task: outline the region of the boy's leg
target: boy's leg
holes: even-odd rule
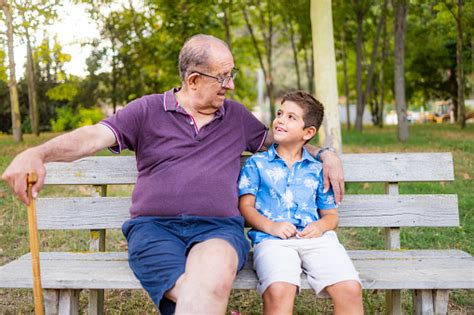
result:
[[[336,313],[341,314],[363,314],[362,291],[358,274],[344,247],[339,242],[335,231],[328,231],[320,237],[306,240],[301,240],[301,253],[303,270],[307,274],[309,284],[319,295],[324,296],[328,295],[333,299]],[[344,309],[348,306],[348,310]]]
[[[339,314],[363,314],[362,289],[360,283],[357,281],[351,280],[346,281],[342,281],[327,287],[326,288],[327,293],[329,294],[334,304],[334,314],[338,315]]]
[[[264,314],[292,314],[295,296],[300,286],[301,272],[301,261],[297,251],[287,244],[296,242],[292,240],[267,240],[256,245],[254,249],[254,269],[256,270],[259,280],[257,291],[262,296],[264,304]]]
[[[294,301],[298,288],[296,285],[290,283],[284,282],[274,282],[266,289],[262,296],[263,300],[263,314],[267,315],[278,314],[292,314],[293,312]]]

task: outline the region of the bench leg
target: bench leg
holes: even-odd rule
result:
[[[414,307],[415,315],[432,315],[434,314],[433,303],[433,294],[432,290],[414,290],[413,297],[413,303]]]
[[[442,290],[438,289],[440,290],[433,290],[434,308],[434,313],[437,315],[444,315],[448,313],[449,292],[449,290]]]
[[[102,290],[90,290],[89,293],[89,297],[88,314],[91,315],[102,315],[103,313],[104,299],[104,290],[100,289]]]
[[[386,312],[387,314],[396,315],[400,315],[402,314],[401,305],[401,290],[386,290],[385,293],[386,308]]]
[[[79,300],[80,290],[66,289],[61,289],[59,295],[59,303],[58,314],[61,315],[74,315],[79,314]]]
[[[44,292],[44,300],[45,314],[48,315],[58,315],[59,297],[59,290],[53,289],[46,289],[42,292]]]

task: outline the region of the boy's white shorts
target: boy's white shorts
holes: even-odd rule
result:
[[[309,284],[319,296],[328,297],[327,293],[324,289],[329,286],[342,281],[353,280],[360,282],[359,276],[352,263],[345,249],[340,243],[334,231],[327,231],[320,238],[304,239],[293,238],[286,240],[281,240],[269,239],[257,244],[254,248],[254,269],[256,270],[259,280],[257,288],[258,293],[262,295],[270,284],[277,282],[285,282],[293,284],[297,286],[299,291],[301,280],[301,273],[304,272],[307,276]]]

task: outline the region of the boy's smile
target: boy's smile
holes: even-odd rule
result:
[[[313,134],[309,132],[309,128],[305,128],[305,123],[303,119],[304,115],[303,109],[297,104],[291,101],[285,101],[279,108],[276,114],[276,118],[273,122],[273,133],[275,142],[279,144],[287,143],[290,144],[305,143]]]

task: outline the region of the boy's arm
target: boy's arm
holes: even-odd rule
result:
[[[297,231],[296,227],[292,223],[288,222],[275,222],[260,214],[255,207],[255,196],[251,194],[244,194],[239,199],[239,208],[242,215],[245,218],[246,222],[256,229],[271,235],[285,239],[289,238],[296,235]]]
[[[335,230],[338,225],[338,209],[329,209],[320,211],[322,218],[316,221],[311,223],[301,232],[297,235],[301,238],[314,238],[319,237],[325,232],[329,230]]]

